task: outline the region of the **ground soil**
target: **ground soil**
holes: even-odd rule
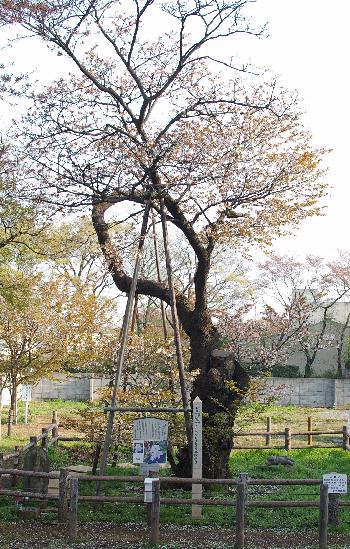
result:
[[[3,524],[0,528],[0,549],[7,549],[73,549],[139,549],[148,547],[149,531],[146,525],[129,524],[121,526],[113,524],[81,524],[78,528],[78,539],[74,542],[66,541],[66,530],[56,523],[49,524],[20,522],[15,524]],[[158,548],[205,549],[234,549],[234,530],[209,527],[162,525],[161,530],[161,543]],[[292,532],[288,530],[247,530],[247,549],[318,549],[317,531],[307,531]],[[350,534],[338,534],[330,533],[328,548],[350,549]]]

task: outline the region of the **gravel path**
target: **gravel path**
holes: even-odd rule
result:
[[[126,549],[145,549],[149,546],[147,542],[149,535],[147,525],[131,524],[120,526],[113,524],[95,523],[79,525],[78,540],[72,544],[65,540],[65,529],[57,523],[47,524],[22,522],[14,524],[2,524],[0,531],[0,549]],[[208,527],[161,525],[161,538],[162,542],[158,549],[234,549],[234,534],[233,530]],[[313,531],[292,532],[287,530],[249,530],[247,537],[247,549],[318,549],[317,532]],[[350,534],[336,534],[332,533],[329,537],[329,549],[350,549]]]

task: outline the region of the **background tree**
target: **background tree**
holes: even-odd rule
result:
[[[305,355],[305,377],[311,377],[313,370],[313,366],[318,352],[322,349],[337,346],[338,375],[342,376],[341,364],[349,320],[346,313],[344,318],[334,318],[334,310],[338,303],[348,299],[350,289],[349,280],[350,267],[349,254],[342,252],[336,260],[327,263],[320,257],[308,256],[302,261],[289,256],[280,256],[272,254],[263,262],[257,266],[256,299],[254,306],[258,313],[254,318],[240,315],[240,310],[237,316],[241,323],[236,326],[237,335],[241,332],[244,336],[243,341],[248,341],[247,332],[255,330],[256,336],[251,338],[255,345],[249,345],[242,352],[247,355],[262,352],[262,362],[270,371],[276,361],[283,365],[299,350]],[[237,337],[236,345],[242,345],[242,338]]]
[[[319,213],[317,203],[325,191],[319,162],[323,152],[312,147],[309,136],[302,127],[294,98],[263,77],[257,80],[246,68],[237,66],[227,53],[232,51],[232,39],[243,33],[261,36],[262,29],[255,30],[244,18],[245,0],[229,2],[169,2],[160,6],[149,0],[132,2],[124,8],[123,4],[84,0],[46,3],[0,1],[0,18],[5,23],[15,23],[39,37],[57,53],[66,55],[74,67],[74,73],[33,97],[33,106],[22,129],[28,155],[32,162],[27,162],[27,186],[32,175],[31,193],[52,204],[79,208],[92,205],[92,219],[99,242],[115,284],[122,292],[128,292],[131,284],[130,271],[109,231],[111,219],[104,216],[114,210],[120,223],[127,217],[136,224],[145,203],[151,199],[153,209],[159,213],[159,199],[165,204],[169,223],[184,236],[196,256],[196,266],[193,274],[194,294],[190,299],[179,290],[176,295],[177,310],[183,328],[190,340],[191,351],[190,370],[198,370],[192,395],[202,398],[204,413],[204,475],[225,477],[232,443],[232,429],[236,410],[247,384],[247,376],[239,364],[231,359],[211,358],[212,351],[221,343],[208,306],[207,286],[213,251],[218,243],[230,242],[234,247],[242,243],[269,244],[276,235],[284,234],[287,226],[297,226],[305,217]],[[153,279],[139,279],[136,292],[169,302],[169,292],[165,284]]]
[[[93,294],[85,292],[83,288],[72,290],[65,279],[52,276],[48,279],[40,272],[16,271],[16,282],[10,300],[0,296],[0,371],[5,378],[5,384],[10,388],[11,402],[9,420],[9,429],[16,416],[17,389],[20,384],[34,384],[43,377],[50,377],[56,372],[63,371],[76,372],[102,370],[104,364],[111,361],[115,336],[111,315],[113,309],[104,301],[98,300]]]

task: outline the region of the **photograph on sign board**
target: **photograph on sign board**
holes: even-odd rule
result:
[[[133,443],[133,463],[135,464],[139,464],[144,462],[144,442],[141,440],[135,440]]]
[[[144,441],[144,463],[150,464],[154,463],[167,464],[167,440],[161,441]]]

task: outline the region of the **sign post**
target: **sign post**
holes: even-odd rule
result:
[[[347,494],[347,474],[339,474],[334,472],[327,474],[323,475],[323,484],[328,486],[329,501],[328,499],[328,510],[329,524],[338,525],[339,521],[339,503],[337,495],[340,494]]]
[[[32,386],[30,385],[22,385],[22,399],[25,403],[25,424],[29,423],[28,422],[28,418],[29,402],[31,401],[32,391]]]
[[[193,402],[193,430],[192,461],[192,478],[195,479],[202,478],[202,402],[199,397],[196,397]],[[202,499],[202,484],[192,484],[192,499]],[[202,516],[202,506],[194,504],[192,507],[192,517],[199,518]]]

